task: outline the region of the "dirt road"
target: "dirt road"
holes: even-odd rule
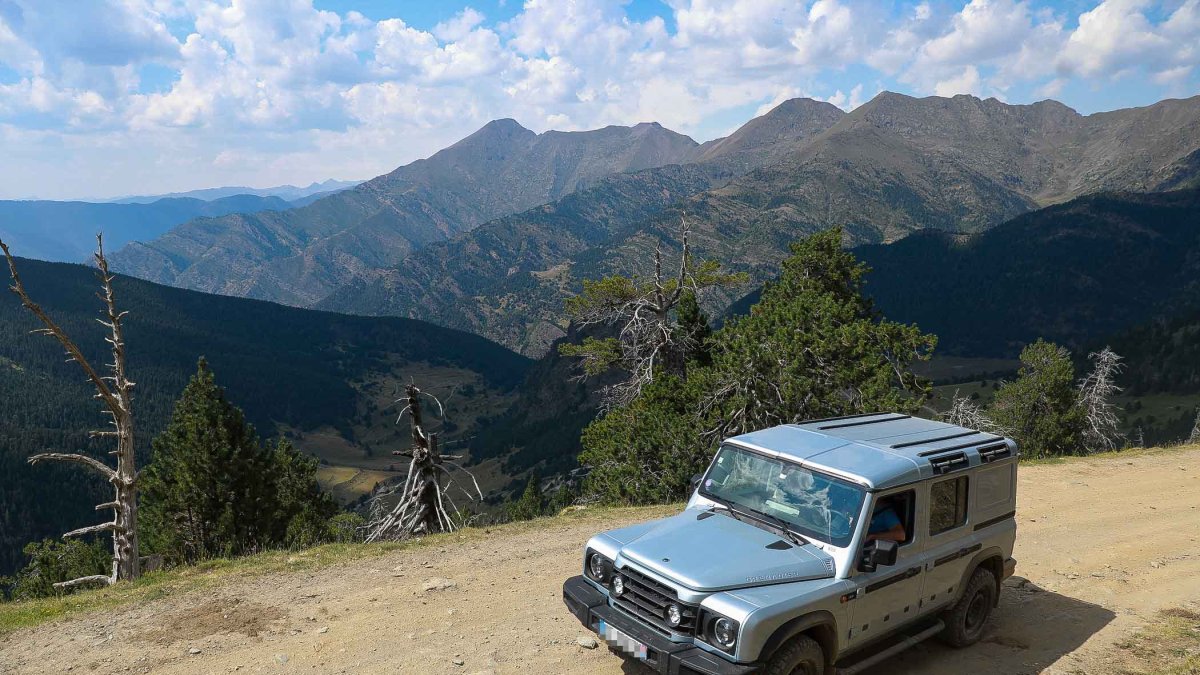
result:
[[[644,510],[553,519],[430,547],[424,547],[303,573],[235,580],[213,591],[186,593],[100,615],[87,615],[0,637],[0,672],[10,673],[231,673],[640,673],[602,649],[583,649],[575,641],[586,634],[560,603],[561,581],[578,570],[581,546],[593,531],[648,517]],[[1132,658],[1115,646],[1162,607],[1195,605],[1200,593],[1200,448],[1027,467],[1021,469],[1017,577],[1006,583],[1001,606],[982,644],[958,652],[931,642],[914,649],[875,673],[1111,673]]]

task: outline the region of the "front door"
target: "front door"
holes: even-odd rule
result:
[[[852,602],[852,621],[848,636],[850,645],[854,647],[891,632],[894,627],[916,618],[919,613],[919,601],[922,589],[924,569],[921,551],[922,540],[914,526],[918,521],[916,492],[909,489],[897,492],[874,495],[869,512],[875,528],[894,537],[896,530],[889,526],[898,519],[903,527],[903,540],[899,542],[897,561],[894,566],[880,565],[873,573],[857,572],[853,578],[859,590]],[[880,514],[889,509],[893,512],[894,517]]]

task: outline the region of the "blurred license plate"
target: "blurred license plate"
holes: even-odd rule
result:
[[[612,646],[639,659],[645,660],[648,656],[648,647],[625,633],[601,620],[598,625],[598,633]]]

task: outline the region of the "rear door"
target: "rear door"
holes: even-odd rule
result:
[[[959,593],[965,569],[981,546],[972,535],[971,504],[973,488],[973,474],[962,473],[929,482],[923,486],[927,493],[928,515],[919,527],[926,533],[925,563],[926,571],[920,603],[922,613],[931,613],[953,602]]]

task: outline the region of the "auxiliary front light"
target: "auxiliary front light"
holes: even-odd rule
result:
[[[666,607],[665,614],[668,624],[673,627],[679,626],[682,620],[682,615],[681,608],[676,604],[671,604]]]
[[[624,577],[618,574],[613,577],[611,584],[612,594],[616,597],[621,597],[625,591],[625,581]]]

